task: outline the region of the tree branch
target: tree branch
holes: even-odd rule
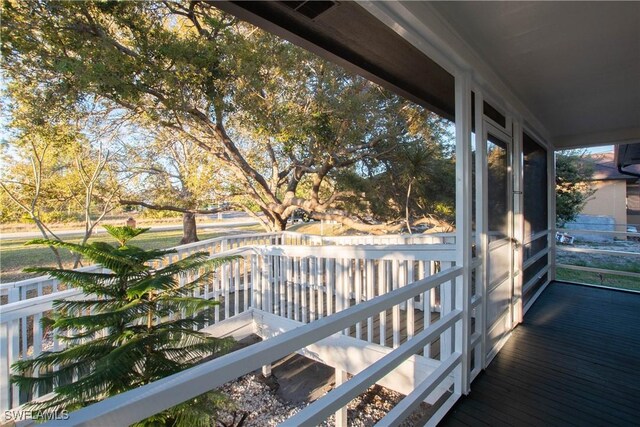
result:
[[[148,203],[142,201],[126,200],[121,199],[119,202],[122,205],[133,205],[140,206],[155,210],[165,210],[183,213],[202,214],[213,214],[230,210],[229,206],[225,208],[203,209],[194,209],[182,208],[174,206],[168,205],[156,205]]]

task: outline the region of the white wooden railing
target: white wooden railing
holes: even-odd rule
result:
[[[420,245],[373,245],[345,246],[354,241],[359,242],[357,237],[325,239],[291,233],[246,235],[186,245],[162,262],[172,262],[196,251],[207,250],[215,256],[241,255],[238,259],[219,268],[211,282],[195,290],[194,296],[221,301],[221,305],[215,307],[214,322],[218,322],[254,307],[277,315],[304,322],[314,321],[368,300],[452,266],[455,255],[455,245],[431,242],[451,241],[450,236],[383,236],[386,241],[432,243]],[[38,397],[28,395],[9,383],[10,366],[17,360],[34,357],[47,350],[61,350],[64,344],[50,331],[42,329],[40,321],[51,309],[54,300],[81,297],[81,290],[71,289],[20,300],[0,307],[0,372],[0,410],[14,408],[25,402]],[[441,308],[440,295],[434,290],[431,295],[421,295],[393,309],[391,337],[386,336],[386,316],[379,316],[380,330],[378,339],[380,344],[396,347],[414,335],[414,308],[430,313]],[[372,342],[374,338],[373,317],[355,324],[352,336]],[[431,319],[428,315],[424,317],[424,329],[429,326]],[[280,243],[319,245],[325,246],[298,246]],[[403,321],[400,310],[407,311]]]
[[[262,233],[260,234],[245,234],[233,236],[227,236],[210,239],[174,247],[176,253],[168,256],[161,262],[157,263],[158,266],[167,264],[186,257],[194,253],[203,251],[213,255],[231,249],[253,244],[267,245],[272,244],[278,244],[282,239],[281,233]],[[47,276],[43,276],[19,281],[0,284],[0,304],[6,304],[50,294],[65,289],[57,279]],[[98,265],[91,265],[77,269],[81,271],[90,272],[102,272],[102,267]]]
[[[454,243],[454,235],[445,233],[437,234],[366,236],[341,236],[335,237],[310,235],[292,232],[282,232],[280,233],[261,233],[219,237],[174,247],[176,253],[169,256],[157,265],[165,265],[200,251],[207,252],[212,255],[232,249],[250,245],[277,245],[281,244],[296,245],[322,245],[326,244],[341,245],[382,244],[419,244],[442,243]],[[45,295],[66,289],[57,279],[46,276],[41,276],[20,281],[5,283],[0,283],[0,305]],[[102,272],[102,267],[98,265],[91,265],[77,269],[80,271],[93,272]]]
[[[441,342],[441,350],[437,368],[396,406],[382,421],[382,425],[397,425],[408,415],[438,386],[453,379],[453,389],[433,416],[431,424],[435,424],[462,394],[462,340],[453,341],[454,329],[458,331],[463,318],[461,299],[455,297],[462,294],[462,283],[456,280],[462,273],[462,267],[451,267],[432,276],[398,287],[385,293],[269,339],[139,388],[118,395],[72,413],[65,424],[76,426],[111,425],[129,425],[201,394],[288,355],[304,347],[342,331],[349,330],[355,325],[389,310],[394,310],[435,289],[439,289],[443,301],[441,317],[418,334],[411,337],[377,362],[305,409],[283,424],[292,426],[314,424],[326,418],[408,358],[436,340]],[[277,286],[270,286],[271,280],[263,280],[263,288],[256,295],[275,292]],[[338,287],[343,287],[346,282],[340,280]]]

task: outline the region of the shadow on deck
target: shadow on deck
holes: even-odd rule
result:
[[[460,400],[443,420],[440,426],[473,425],[509,426],[590,425],[637,425],[640,421],[640,295],[557,282],[550,285],[526,315],[523,323],[514,330],[510,339],[489,366],[471,385],[471,393]]]

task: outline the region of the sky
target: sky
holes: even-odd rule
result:
[[[592,147],[585,150],[589,153],[594,154],[606,153],[613,152],[613,146],[611,145],[604,145],[606,146]]]

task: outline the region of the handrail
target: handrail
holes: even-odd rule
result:
[[[65,424],[70,426],[129,425],[202,394],[263,366],[273,362],[315,342],[351,326],[357,322],[377,314],[423,293],[462,274],[462,266],[450,268],[437,274],[391,291],[385,294],[269,339],[138,388],[122,393],[71,413]],[[435,323],[428,328],[434,328]]]
[[[226,247],[244,243],[256,243],[216,253],[211,257],[242,255],[238,259],[219,267],[212,279],[193,291],[193,297],[220,300],[221,304],[215,307],[211,325],[252,308],[260,309],[289,319],[310,322],[387,292],[391,289],[434,274],[453,265],[455,245],[432,244],[428,245],[348,245],[326,246],[264,245],[259,239],[232,240]],[[6,351],[0,355],[0,368],[8,372],[14,362],[26,357],[35,357],[48,348],[61,349],[65,344],[57,340],[49,331],[42,328],[39,321],[53,305],[55,299],[83,297],[80,289],[69,289],[0,306],[0,338]],[[388,336],[382,330],[379,336],[380,345],[400,345],[402,340],[400,331],[406,329],[408,336],[414,336],[414,309],[425,311],[441,310],[441,295],[435,291],[395,307],[391,322],[392,334]],[[0,381],[0,410],[15,407],[21,403],[17,387],[9,385],[7,377]],[[356,324],[356,338],[373,342],[373,317]],[[280,236],[275,243],[292,240],[300,240],[300,236]],[[406,320],[401,320],[400,311],[406,311]],[[381,325],[386,325],[388,320],[380,318]],[[273,235],[265,239],[271,243]],[[425,328],[430,323],[426,317]]]
[[[196,252],[198,248],[204,249],[209,248],[209,252],[215,251],[215,245],[220,244],[220,251],[224,251],[229,242],[236,242],[244,239],[249,240],[258,240],[273,237],[278,237],[280,233],[255,233],[251,234],[245,234],[230,236],[223,236],[173,247],[168,249],[175,249],[178,253],[169,255],[161,262],[166,263],[171,262],[171,259],[177,255]],[[49,276],[41,276],[19,281],[0,284],[0,295],[8,295],[9,299],[8,304],[24,298],[20,295],[15,296],[12,292],[24,289],[36,289],[42,284],[46,282],[52,281],[52,285],[57,286],[57,280]],[[89,272],[101,269],[101,265],[91,265],[76,269],[79,271]]]
[[[373,236],[319,236],[287,231],[282,232],[262,233],[250,233],[228,236],[223,236],[173,247],[168,249],[174,249],[179,252],[168,256],[160,264],[172,262],[173,257],[192,253],[201,249],[206,250],[212,254],[216,251],[216,245],[220,245],[218,252],[223,252],[235,245],[243,246],[257,240],[271,239],[269,245],[287,245],[286,238],[294,239],[299,244],[309,245],[313,244],[320,245],[330,244],[334,245],[376,245],[368,242],[379,242],[383,244],[389,244],[406,245],[408,241],[413,243],[434,244],[446,244],[454,241],[454,235],[450,233],[418,234],[404,234]],[[52,286],[52,292],[57,292],[58,280],[48,276],[42,276],[19,281],[0,284],[0,295],[7,295],[7,303],[12,303],[19,300],[26,299],[27,291],[37,290],[36,297],[42,294],[44,286]],[[78,268],[78,271],[93,271],[103,268],[97,264]]]
[[[266,255],[281,255],[301,257],[313,256],[318,258],[355,257],[359,259],[414,260],[426,260],[455,261],[455,257],[456,247],[451,245],[432,244],[427,251],[422,247],[414,247],[406,245],[369,245],[347,246],[323,246],[319,247],[309,246],[291,246],[287,245],[277,246],[269,246],[262,249],[262,253]]]
[[[414,337],[404,343],[399,347],[356,375],[349,381],[334,389],[324,396],[314,402],[280,425],[284,427],[293,427],[305,425],[318,425],[337,410],[344,406],[363,392],[372,384],[388,374],[410,356],[416,353],[453,324],[462,318],[462,310],[455,310],[447,314]]]

